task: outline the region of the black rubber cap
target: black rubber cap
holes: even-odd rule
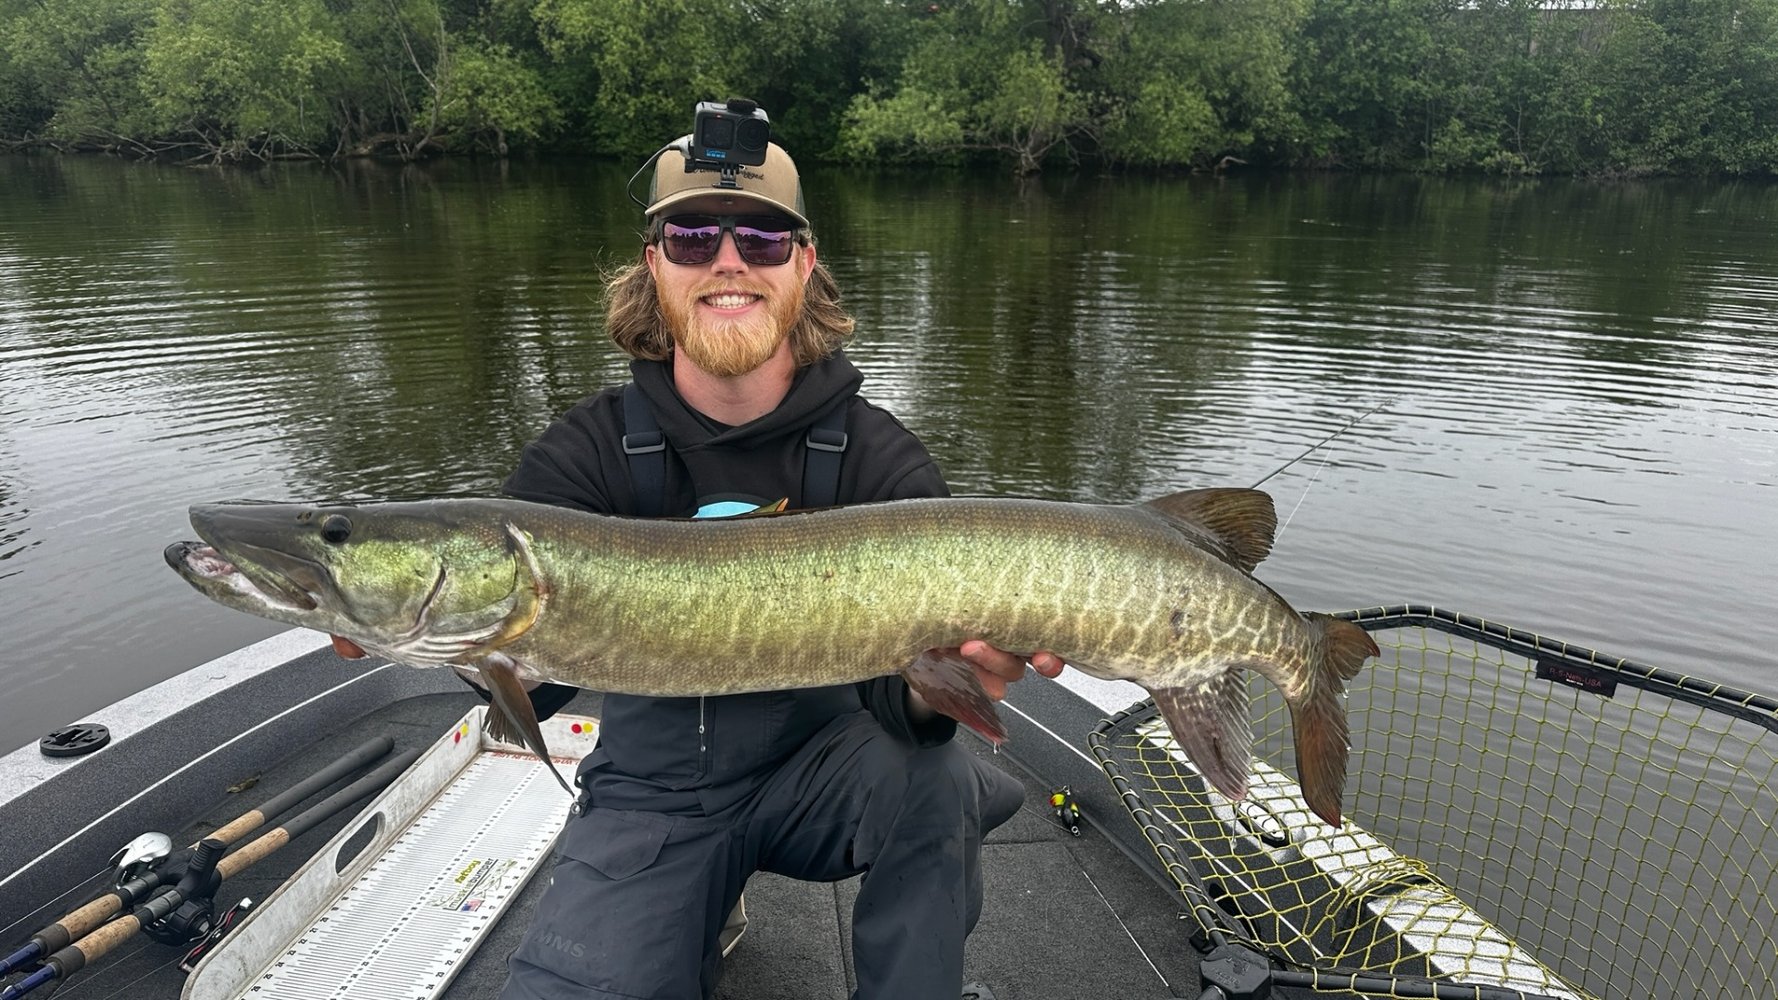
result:
[[[42,754],[52,757],[70,757],[88,754],[105,746],[110,741],[110,733],[105,726],[94,723],[77,723],[52,732],[41,738],[39,744]]]
[[[1207,990],[1213,987],[1218,988],[1227,1000],[1264,1000],[1270,996],[1271,974],[1269,961],[1263,956],[1238,944],[1230,943],[1219,947],[1203,958],[1200,968],[1201,986]]]

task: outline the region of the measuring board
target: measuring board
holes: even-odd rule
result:
[[[489,742],[481,732],[482,707],[478,707],[260,906],[195,970],[181,996],[186,1000],[429,1000],[441,994],[548,854],[571,801],[539,759],[529,753]],[[552,751],[590,752],[598,724],[587,718],[556,717],[542,727]]]

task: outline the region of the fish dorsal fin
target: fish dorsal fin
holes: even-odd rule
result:
[[[1197,545],[1249,573],[1270,553],[1277,524],[1273,502],[1269,494],[1259,490],[1243,488],[1206,488],[1179,492],[1147,501],[1140,505],[1156,513],[1181,530]]]

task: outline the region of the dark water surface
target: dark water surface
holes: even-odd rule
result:
[[[861,324],[852,356],[868,373],[867,391],[926,439],[958,491],[1122,502],[1199,484],[1249,485],[1372,406],[1385,407],[1267,484],[1286,524],[1260,575],[1299,607],[1331,610],[1404,601],[1437,603],[1626,656],[1771,693],[1778,679],[1778,187],[1690,182],[1608,185],[1401,178],[1049,179],[1020,190],[997,176],[872,176],[822,171],[806,179],[823,251]],[[625,370],[599,331],[597,269],[633,253],[639,218],[622,191],[630,167],[580,164],[211,171],[93,160],[0,157],[0,623],[0,752],[281,626],[210,605],[164,567],[161,548],[188,536],[186,505],[221,498],[412,497],[490,492],[550,417]]]

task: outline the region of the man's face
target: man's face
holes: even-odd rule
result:
[[[705,264],[680,264],[670,261],[658,241],[645,249],[646,262],[655,280],[658,299],[677,351],[701,370],[720,377],[735,377],[756,370],[783,348],[804,303],[805,283],[816,261],[813,245],[795,245],[785,264],[756,264],[744,260],[730,231],[722,231],[715,257]],[[749,211],[747,204],[677,208],[668,218],[685,218],[705,209],[730,215]]]

